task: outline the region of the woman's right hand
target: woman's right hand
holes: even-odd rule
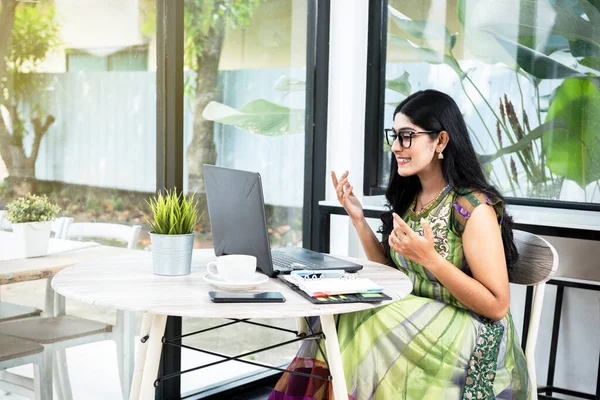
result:
[[[360,202],[353,192],[353,188],[348,181],[349,171],[344,172],[340,177],[339,181],[334,171],[331,171],[332,182],[335,189],[338,200],[348,214],[352,221],[358,221],[364,218],[363,208]]]

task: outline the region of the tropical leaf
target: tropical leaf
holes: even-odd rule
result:
[[[410,75],[406,70],[402,75],[395,78],[391,80],[386,81],[386,88],[397,92],[405,96],[409,96],[412,92],[411,87],[409,80]]]
[[[507,38],[493,31],[488,31],[516,61],[520,68],[539,79],[553,79],[577,76],[582,76],[582,73],[559,62],[539,52]]]
[[[497,44],[489,41],[489,32],[497,33],[512,42],[547,55],[576,45],[575,53],[585,50],[588,54],[600,48],[600,13],[595,6],[584,0],[575,0],[565,1],[555,0],[551,2],[532,0],[479,0],[475,1],[459,0],[457,7],[458,16],[462,23],[468,40],[466,44],[472,54],[489,63],[503,62],[510,66],[510,61],[503,58],[503,52],[498,52]],[[495,13],[490,13],[489,9],[494,9]]]
[[[586,66],[586,67],[594,69],[600,71],[600,57],[587,57],[579,61],[579,64]]]
[[[433,21],[426,21],[412,20],[405,17],[402,13],[390,6],[388,6],[388,16],[399,29],[415,38],[429,42],[442,41],[445,47],[452,48],[456,41],[449,32],[446,26],[440,24]]]
[[[266,100],[260,99],[246,104],[241,107],[237,110],[221,103],[213,101],[207,105],[202,114],[205,119],[228,125],[234,126],[238,128],[252,133],[269,136],[279,136],[287,134],[304,133],[304,110],[298,109],[293,109],[275,104]]]
[[[425,62],[432,64],[447,64],[463,79],[463,74],[459,66],[453,58],[441,52],[433,50],[429,48],[419,47],[408,40],[397,35],[389,34],[388,37],[388,45],[398,46],[402,51],[402,55],[407,59]]]
[[[498,150],[496,153],[488,155],[480,155],[479,160],[482,165],[490,163],[500,157],[513,153],[525,150],[535,140],[542,138],[545,133],[552,131],[565,131],[566,124],[561,121],[549,121],[535,128],[516,143]]]
[[[283,75],[274,83],[273,89],[287,93],[298,92],[305,92],[306,88],[306,82],[304,81],[293,78],[287,75]]]
[[[543,148],[546,154],[547,166],[554,174],[574,181],[584,188],[591,182],[600,179],[600,93],[597,86],[591,80],[578,78],[569,78],[564,81],[558,89],[555,97],[547,112],[546,121],[561,119],[565,122],[567,130],[551,131],[542,137]]]

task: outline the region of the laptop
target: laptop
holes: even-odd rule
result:
[[[215,255],[238,254],[254,255],[257,259],[257,267],[265,274],[271,277],[297,270],[327,270],[340,269],[353,272],[363,269],[361,265],[344,260],[325,254],[297,247],[285,247],[271,250],[268,235],[261,178],[259,173],[214,166],[204,164],[204,176],[210,222],[212,230]]]

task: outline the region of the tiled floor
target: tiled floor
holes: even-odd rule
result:
[[[113,341],[104,341],[67,349],[67,361],[72,392],[74,400],[117,400],[122,399],[116,361],[116,347]],[[200,371],[193,372],[182,376],[181,384],[183,393],[189,392],[205,386],[211,386],[235,376],[244,375],[262,369],[248,365],[230,362],[222,364]],[[182,368],[185,369],[217,360],[217,358],[185,350],[182,354]],[[8,370],[29,377],[33,377],[33,369],[31,365],[19,367]],[[0,395],[0,400],[23,400],[23,397],[5,393]]]

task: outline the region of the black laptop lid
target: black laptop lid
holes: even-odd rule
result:
[[[257,266],[265,275],[274,276],[266,223],[262,185],[260,174],[256,172],[244,171],[210,165],[204,165],[204,176],[209,215],[212,231],[214,250],[217,256],[228,254],[241,254],[252,255],[257,258]]]

